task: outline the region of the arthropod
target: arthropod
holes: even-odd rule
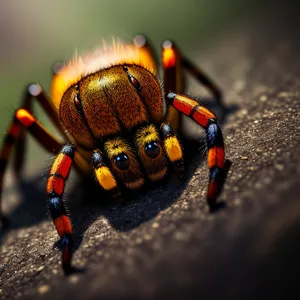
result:
[[[207,201],[209,206],[213,207],[220,192],[225,158],[223,137],[215,115],[196,100],[184,94],[182,82],[183,72],[187,70],[211,91],[218,104],[222,107],[221,93],[214,83],[187,59],[171,41],[165,41],[162,45],[163,87],[159,82],[157,75],[157,64],[151,48],[143,36],[135,36],[133,43],[118,43],[98,49],[83,56],[77,57],[65,64],[54,74],[52,82],[51,98],[48,98],[40,86],[36,84],[30,85],[24,97],[22,106],[15,111],[14,118],[7,131],[0,154],[1,188],[3,183],[3,177],[13,145],[16,145],[17,158],[14,167],[16,172],[20,172],[23,165],[24,135],[27,130],[48,151],[55,154],[47,182],[46,189],[50,214],[61,241],[62,249],[62,265],[65,272],[71,271],[72,243],[72,228],[63,199],[65,184],[73,164],[84,173],[93,174],[99,185],[110,195],[118,196],[120,186],[134,190],[143,186],[145,180],[160,181],[166,174],[169,168],[181,175],[183,171],[183,150],[176,132],[180,133],[181,116],[185,114],[205,130],[208,153],[209,182],[207,193]],[[37,121],[30,110],[32,99],[37,99],[45,111],[65,138],[66,142],[62,143]]]

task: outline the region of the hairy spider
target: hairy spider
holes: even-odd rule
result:
[[[222,186],[224,165],[224,144],[221,130],[214,114],[195,99],[183,94],[183,69],[187,70],[211,91],[219,106],[223,107],[220,90],[180,52],[171,41],[165,41],[162,45],[163,87],[159,83],[157,76],[157,64],[152,51],[145,38],[139,35],[135,37],[132,44],[118,43],[100,48],[84,56],[76,57],[55,72],[52,81],[51,99],[48,98],[39,85],[35,84],[30,85],[24,96],[22,107],[16,110],[13,120],[6,134],[0,154],[1,190],[3,183],[3,177],[12,147],[16,143],[16,154],[14,169],[18,174],[22,169],[24,158],[24,144],[25,130],[29,131],[44,148],[55,155],[49,175],[46,188],[50,213],[62,243],[62,266],[66,273],[71,270],[72,244],[72,228],[63,199],[65,183],[73,164],[81,171],[88,174],[93,173],[99,185],[112,196],[119,195],[119,186],[134,190],[144,185],[145,177],[150,181],[159,181],[165,176],[169,166],[181,176],[183,171],[183,150],[175,132],[181,132],[181,116],[186,115],[205,129],[208,154],[209,182],[207,193],[207,201],[210,208],[214,207]],[[63,144],[38,122],[31,112],[32,99],[36,98],[66,140]]]

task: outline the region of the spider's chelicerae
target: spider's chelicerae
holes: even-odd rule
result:
[[[175,132],[180,131],[181,117],[183,113],[205,129],[207,139],[209,178],[207,197],[208,205],[213,209],[222,186],[224,174],[224,144],[221,130],[214,114],[196,100],[182,93],[183,87],[182,81],[184,68],[188,71],[211,91],[219,106],[223,107],[219,89],[180,52],[171,41],[165,41],[162,45],[163,88],[156,77],[157,65],[151,49],[143,36],[136,36],[132,44],[115,43],[110,47],[106,46],[80,57],[76,57],[55,72],[52,81],[51,99],[49,99],[38,85],[34,84],[29,86],[23,101],[22,107],[16,110],[13,120],[6,134],[0,155],[0,188],[2,188],[4,174],[12,147],[16,143],[16,160],[14,165],[15,171],[20,172],[23,164],[25,130],[29,131],[44,148],[56,155],[49,174],[46,188],[50,213],[62,243],[62,264],[65,272],[71,271],[72,243],[72,227],[62,198],[66,181],[73,163],[81,172],[93,173],[99,185],[110,194],[115,196],[119,194],[119,185],[135,191],[143,185],[145,180],[158,181],[165,176],[169,167],[179,174],[183,173],[183,155],[182,148]],[[37,99],[67,141],[63,144],[40,124],[32,114],[30,110],[32,99]]]

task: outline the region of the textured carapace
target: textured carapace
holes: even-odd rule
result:
[[[64,93],[66,92],[69,87],[76,84],[83,78],[89,75],[116,65],[135,64],[143,67],[155,75],[157,71],[155,62],[148,48],[144,47],[137,47],[133,44],[128,44],[118,41],[114,42],[110,45],[106,44],[83,56],[74,55],[73,59],[64,65],[54,77],[52,81],[51,94],[51,98],[54,105],[57,110],[59,109],[60,102]]]
[[[156,123],[162,122],[163,116],[163,101],[160,86],[155,76],[150,72],[144,68],[138,65],[119,65],[110,67],[87,76],[69,88],[64,94],[60,103],[59,113],[62,121],[67,129],[74,137],[80,145],[93,150],[97,139],[101,141],[104,137],[115,135],[121,132],[122,128],[130,129],[150,121]]]

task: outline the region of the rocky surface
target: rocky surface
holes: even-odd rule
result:
[[[291,299],[293,291],[299,297],[300,291],[297,279],[299,273],[300,191],[300,71],[297,10],[287,6],[273,6],[227,33],[209,49],[193,58],[221,84],[229,110],[222,122],[226,144],[226,156],[232,163],[224,189],[219,200],[225,203],[216,213],[209,213],[205,201],[207,170],[205,158],[199,149],[193,150],[190,143],[187,148],[186,175],[182,183],[174,177],[157,187],[150,186],[125,204],[101,204],[103,196],[94,186],[74,176],[69,182],[67,196],[74,227],[75,246],[74,263],[79,271],[66,278],[61,269],[57,235],[46,214],[43,186],[44,182],[39,176],[26,179],[17,189],[14,183],[9,184],[4,195],[5,202],[19,201],[7,216],[11,221],[10,228],[2,233],[0,259],[0,298],[5,299],[92,299],[107,298],[154,299],[194,297],[236,299],[270,298]],[[199,88],[193,81],[189,87],[197,93]]]

